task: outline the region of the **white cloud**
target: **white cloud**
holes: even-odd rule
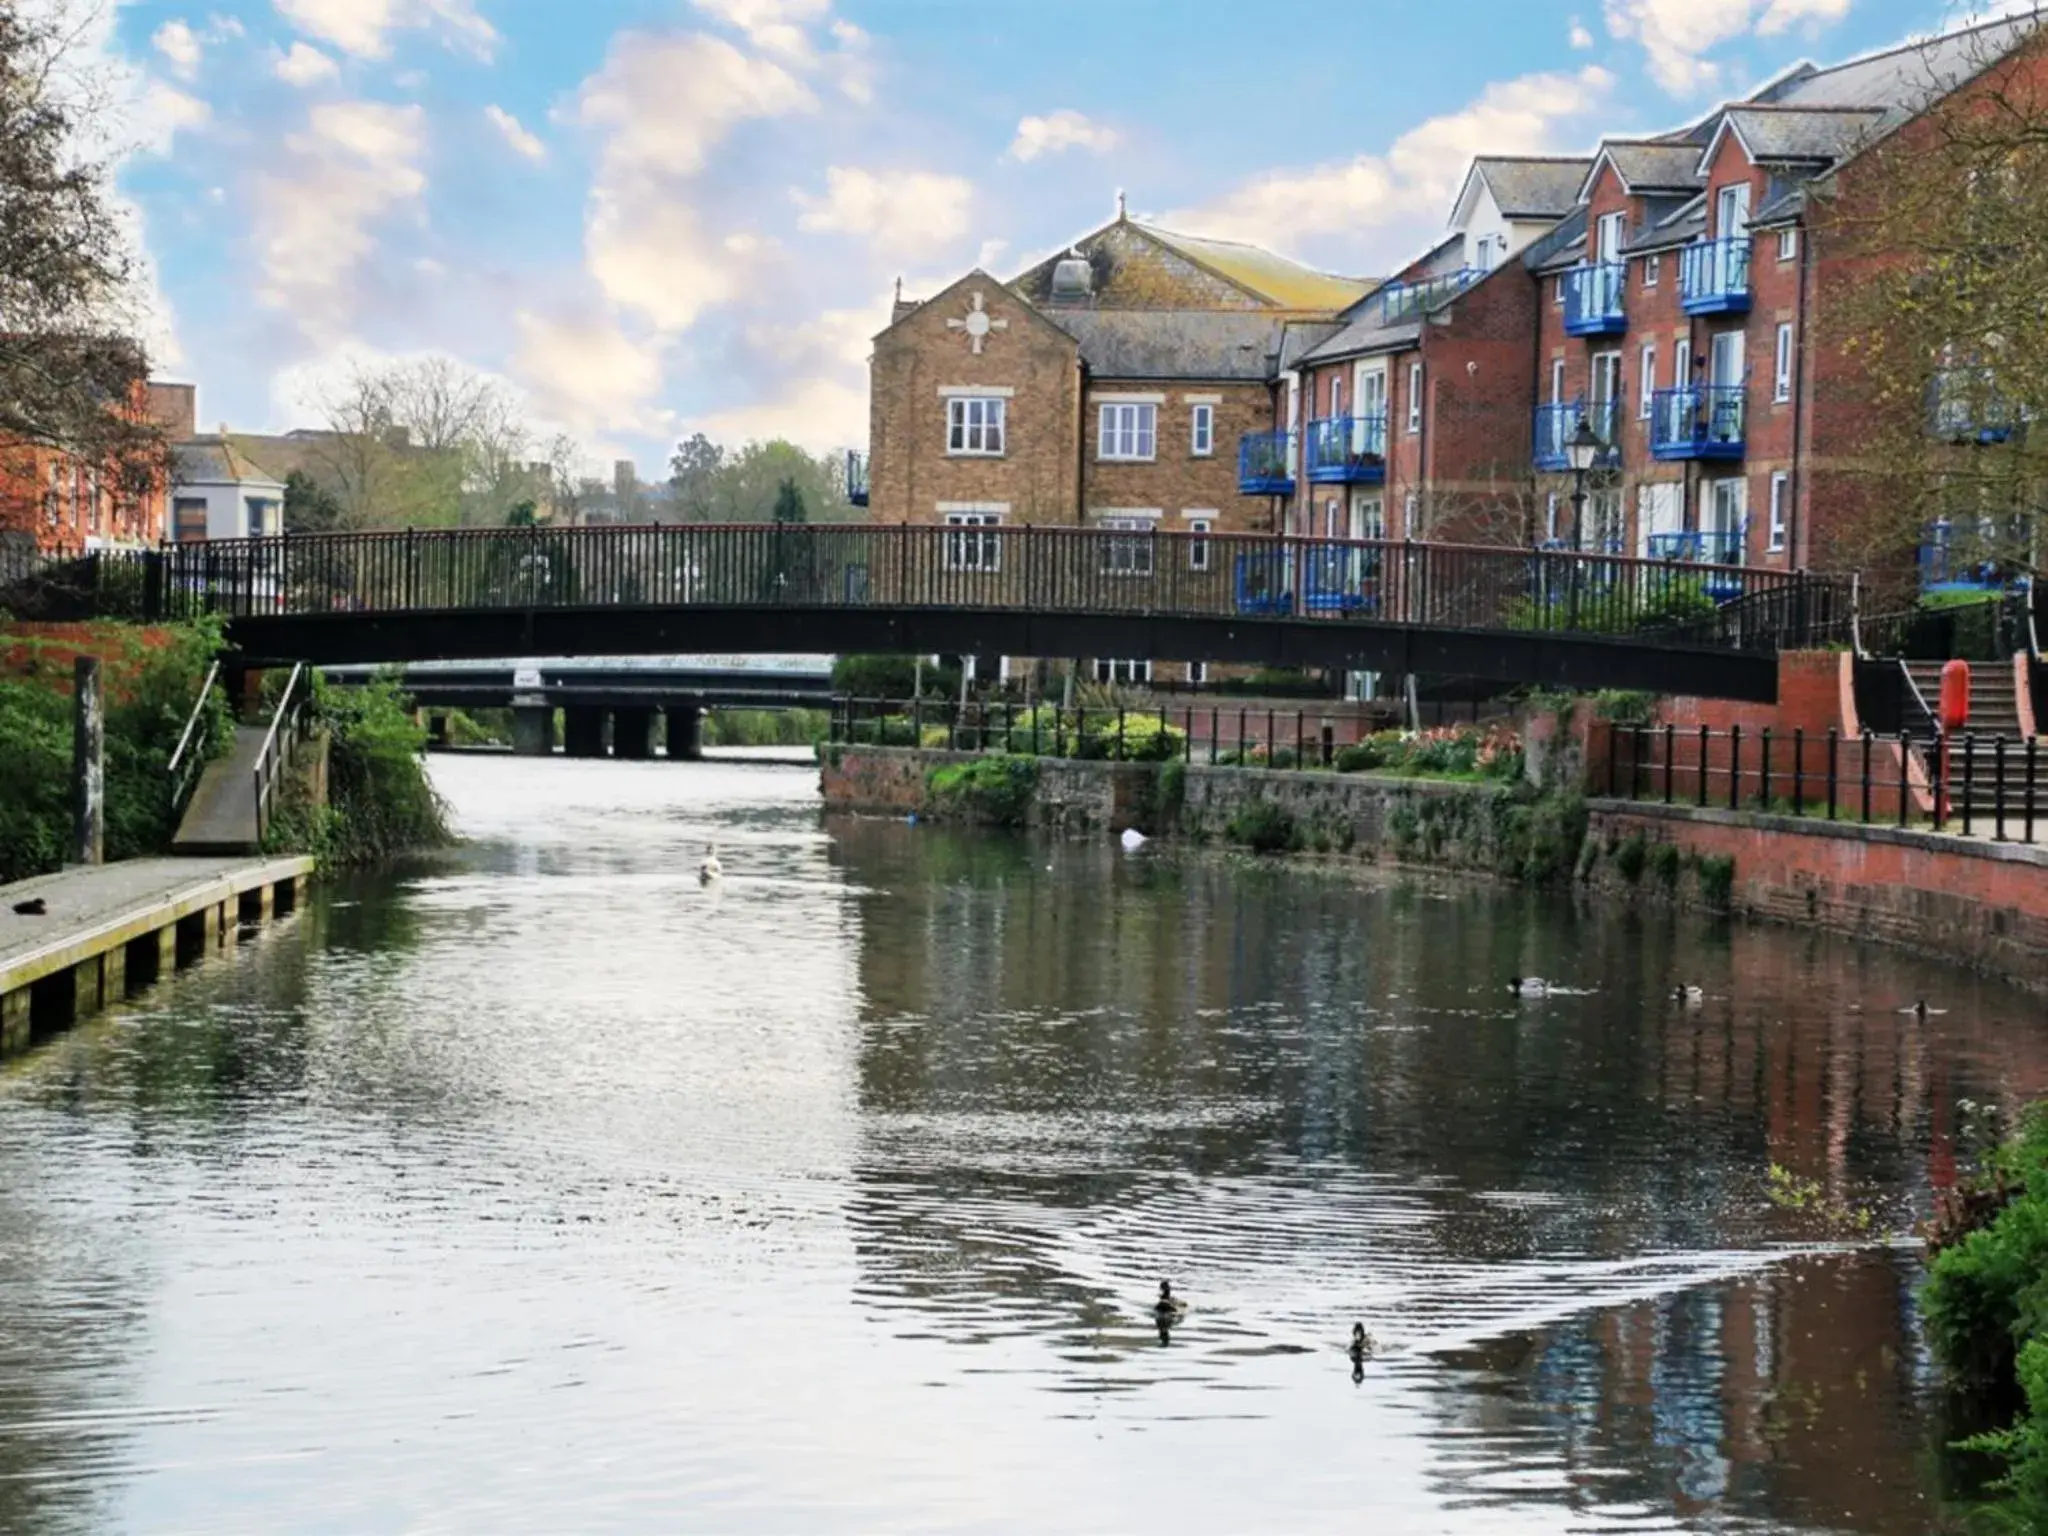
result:
[[[695,208],[683,197],[624,197],[600,190],[593,194],[586,222],[586,266],[611,303],[641,316],[663,331],[689,328],[706,309],[739,297],[764,243],[747,235],[717,236],[706,230]]]
[[[305,333],[321,338],[339,334],[353,316],[353,278],[375,248],[374,224],[400,208],[420,202],[428,181],[418,165],[425,149],[423,109],[363,101],[343,101],[316,105],[309,114],[307,132],[288,137],[286,160],[258,179],[255,234],[262,277],[257,296],[264,305],[289,313]]]
[[[515,318],[519,340],[510,368],[539,411],[582,437],[628,430],[654,435],[671,425],[665,412],[651,411],[648,404],[659,392],[663,379],[659,344],[637,342],[607,316],[569,311],[550,315],[522,310]]]
[[[827,16],[832,0],[695,0],[698,9],[743,33],[754,47],[796,64],[809,65],[816,57],[807,27]]]
[[[200,36],[182,19],[165,21],[152,37],[152,46],[163,56],[173,73],[186,81],[196,77],[203,55],[203,45]]]
[[[381,58],[390,51],[390,32],[422,28],[436,33],[446,44],[488,61],[499,42],[498,33],[475,8],[474,0],[273,0],[279,13],[300,30],[330,43],[348,54],[365,58]]]
[[[878,253],[921,259],[936,252],[966,235],[974,190],[965,178],[920,171],[875,173],[861,168],[833,166],[827,169],[827,190],[822,197],[796,190],[791,193],[800,210],[798,226],[805,231],[850,234],[867,240]]]
[[[1811,30],[1845,17],[1854,0],[1606,0],[1604,12],[1608,33],[1616,39],[1638,41],[1644,49],[1652,79],[1670,95],[1692,95],[1716,84],[1721,75],[1720,65],[1705,56],[1717,46],[1749,34],[1775,36],[1803,23]]]
[[[573,120],[605,131],[604,173],[685,177],[700,172],[710,151],[741,121],[816,110],[816,100],[808,88],[778,64],[746,55],[726,41],[699,34],[659,37],[628,33],[616,39],[603,68],[585,83],[576,102]]]
[[[135,107],[135,121],[140,147],[147,153],[169,155],[178,132],[200,127],[210,120],[211,112],[206,102],[159,81],[151,81],[145,86]]]
[[[1062,109],[1043,116],[1026,116],[1021,119],[1008,152],[1013,159],[1026,162],[1071,148],[1085,149],[1099,154],[1114,149],[1121,136],[1108,126],[1095,123],[1077,110]]]
[[[547,151],[540,139],[521,124],[517,117],[493,103],[484,109],[484,115],[503,137],[508,146],[521,156],[536,162],[544,161]]]
[[[1594,47],[1595,39],[1592,33],[1577,16],[1570,18],[1568,40],[1571,47],[1576,50],[1588,50]]]
[[[1384,155],[1367,154],[1302,170],[1271,172],[1208,204],[1167,215],[1163,222],[1184,230],[1286,247],[1301,238],[1344,236],[1350,253],[1384,263],[1414,248],[1439,227],[1475,154],[1511,147],[1520,153],[1549,153],[1591,136],[1591,124],[1608,103],[1615,81],[1610,72],[1591,64],[1575,72],[1540,73],[1489,85],[1477,100],[1457,112],[1429,119],[1397,138]],[[1573,124],[1587,124],[1586,133],[1565,132]]]
[[[813,376],[796,379],[771,399],[692,419],[685,424],[688,431],[703,431],[715,440],[731,443],[785,438],[816,453],[866,441],[869,429],[868,390],[839,380]]]
[[[305,88],[338,75],[338,66],[329,55],[301,41],[294,41],[289,51],[275,56],[272,73],[279,79],[296,87]]]

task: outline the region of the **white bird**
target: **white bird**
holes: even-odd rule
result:
[[[1128,828],[1123,831],[1120,840],[1122,848],[1126,851],[1134,851],[1142,847],[1148,840],[1145,835],[1134,828]]]
[[[1550,984],[1540,977],[1514,977],[1509,984],[1510,992],[1523,998],[1540,998],[1547,997],[1551,990]]]
[[[1949,1010],[1940,1008],[1932,1008],[1923,1000],[1917,1000],[1912,1006],[1898,1010],[1899,1014],[1913,1016],[1921,1020],[1945,1015]]]
[[[708,846],[707,855],[700,864],[697,875],[701,884],[710,884],[721,879],[723,875],[723,866],[718,856],[715,843]]]
[[[1673,987],[1672,996],[1673,1000],[1688,1004],[1697,1004],[1704,1001],[1705,995],[1701,986],[1690,984],[1681,984]]]

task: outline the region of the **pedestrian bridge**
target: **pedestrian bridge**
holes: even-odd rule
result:
[[[1131,657],[1464,676],[1578,687],[1620,687],[1756,700],[1775,697],[1777,652],[1848,639],[1852,589],[1848,580],[1803,572],[1513,547],[1067,528],[771,524],[374,532],[206,542],[125,557],[100,555],[81,578],[109,608],[160,618],[224,614],[230,637],[250,659],[382,663],[549,654],[578,657],[697,653],[926,653],[1030,657]]]
[[[756,708],[823,707],[833,696],[831,656],[739,654],[603,658],[553,657],[333,665],[323,669],[329,681],[349,685],[393,675],[416,705],[427,708],[506,708],[516,704],[554,708],[713,707]]]

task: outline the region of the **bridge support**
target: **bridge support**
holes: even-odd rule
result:
[[[654,715],[654,708],[645,706],[619,707],[612,712],[613,754],[623,760],[647,760],[653,756],[651,735]]]
[[[682,761],[700,761],[703,755],[702,734],[703,712],[699,705],[669,705],[666,710],[666,751],[670,759]]]
[[[512,711],[513,745],[516,756],[551,756],[555,748],[554,711],[551,706],[517,706]]]
[[[566,754],[572,757],[595,758],[607,755],[607,713],[602,708],[580,706],[564,708],[564,746]]]

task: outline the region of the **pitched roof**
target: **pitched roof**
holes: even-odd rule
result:
[[[1255,245],[1170,231],[1131,219],[1132,226],[1186,258],[1265,300],[1271,307],[1294,310],[1333,310],[1343,308],[1363,295],[1372,285],[1372,280],[1344,277],[1321,272]]]
[[[1501,215],[1506,218],[1558,218],[1569,212],[1578,200],[1578,191],[1593,162],[1587,157],[1483,156],[1475,158],[1469,174],[1483,178]]]
[[[1868,137],[1883,117],[1882,109],[1871,107],[1833,107],[1811,108],[1749,105],[1730,109],[1724,116],[1723,127],[1702,154],[1700,163],[1702,170],[1716,152],[1722,132],[1735,132],[1754,161],[1764,163],[1793,161],[1827,165],[1852,152]]]
[[[1353,355],[1401,348],[1412,344],[1419,339],[1424,321],[1417,314],[1393,324],[1384,324],[1379,306],[1367,305],[1359,312],[1358,317],[1333,336],[1303,354],[1303,362],[1326,361]]]
[[[1702,183],[1698,168],[1700,149],[1697,143],[1667,140],[1609,140],[1605,140],[1582,183],[1581,195],[1588,191],[1601,163],[1611,164],[1625,187],[1632,194],[1694,190]]]
[[[180,485],[221,484],[254,484],[283,490],[282,483],[265,472],[226,439],[213,435],[173,444],[173,482]]]
[[[1046,319],[1075,338],[1090,373],[1097,378],[1264,381],[1273,375],[1287,322],[1279,316],[1256,310],[1130,310],[1062,308],[1044,311]]]
[[[2033,14],[2025,14],[1992,21],[1936,37],[1916,40],[1829,67],[1814,69],[1774,89],[1770,100],[1783,105],[1882,108],[1907,116],[1919,111],[2024,39],[2039,22]]]

